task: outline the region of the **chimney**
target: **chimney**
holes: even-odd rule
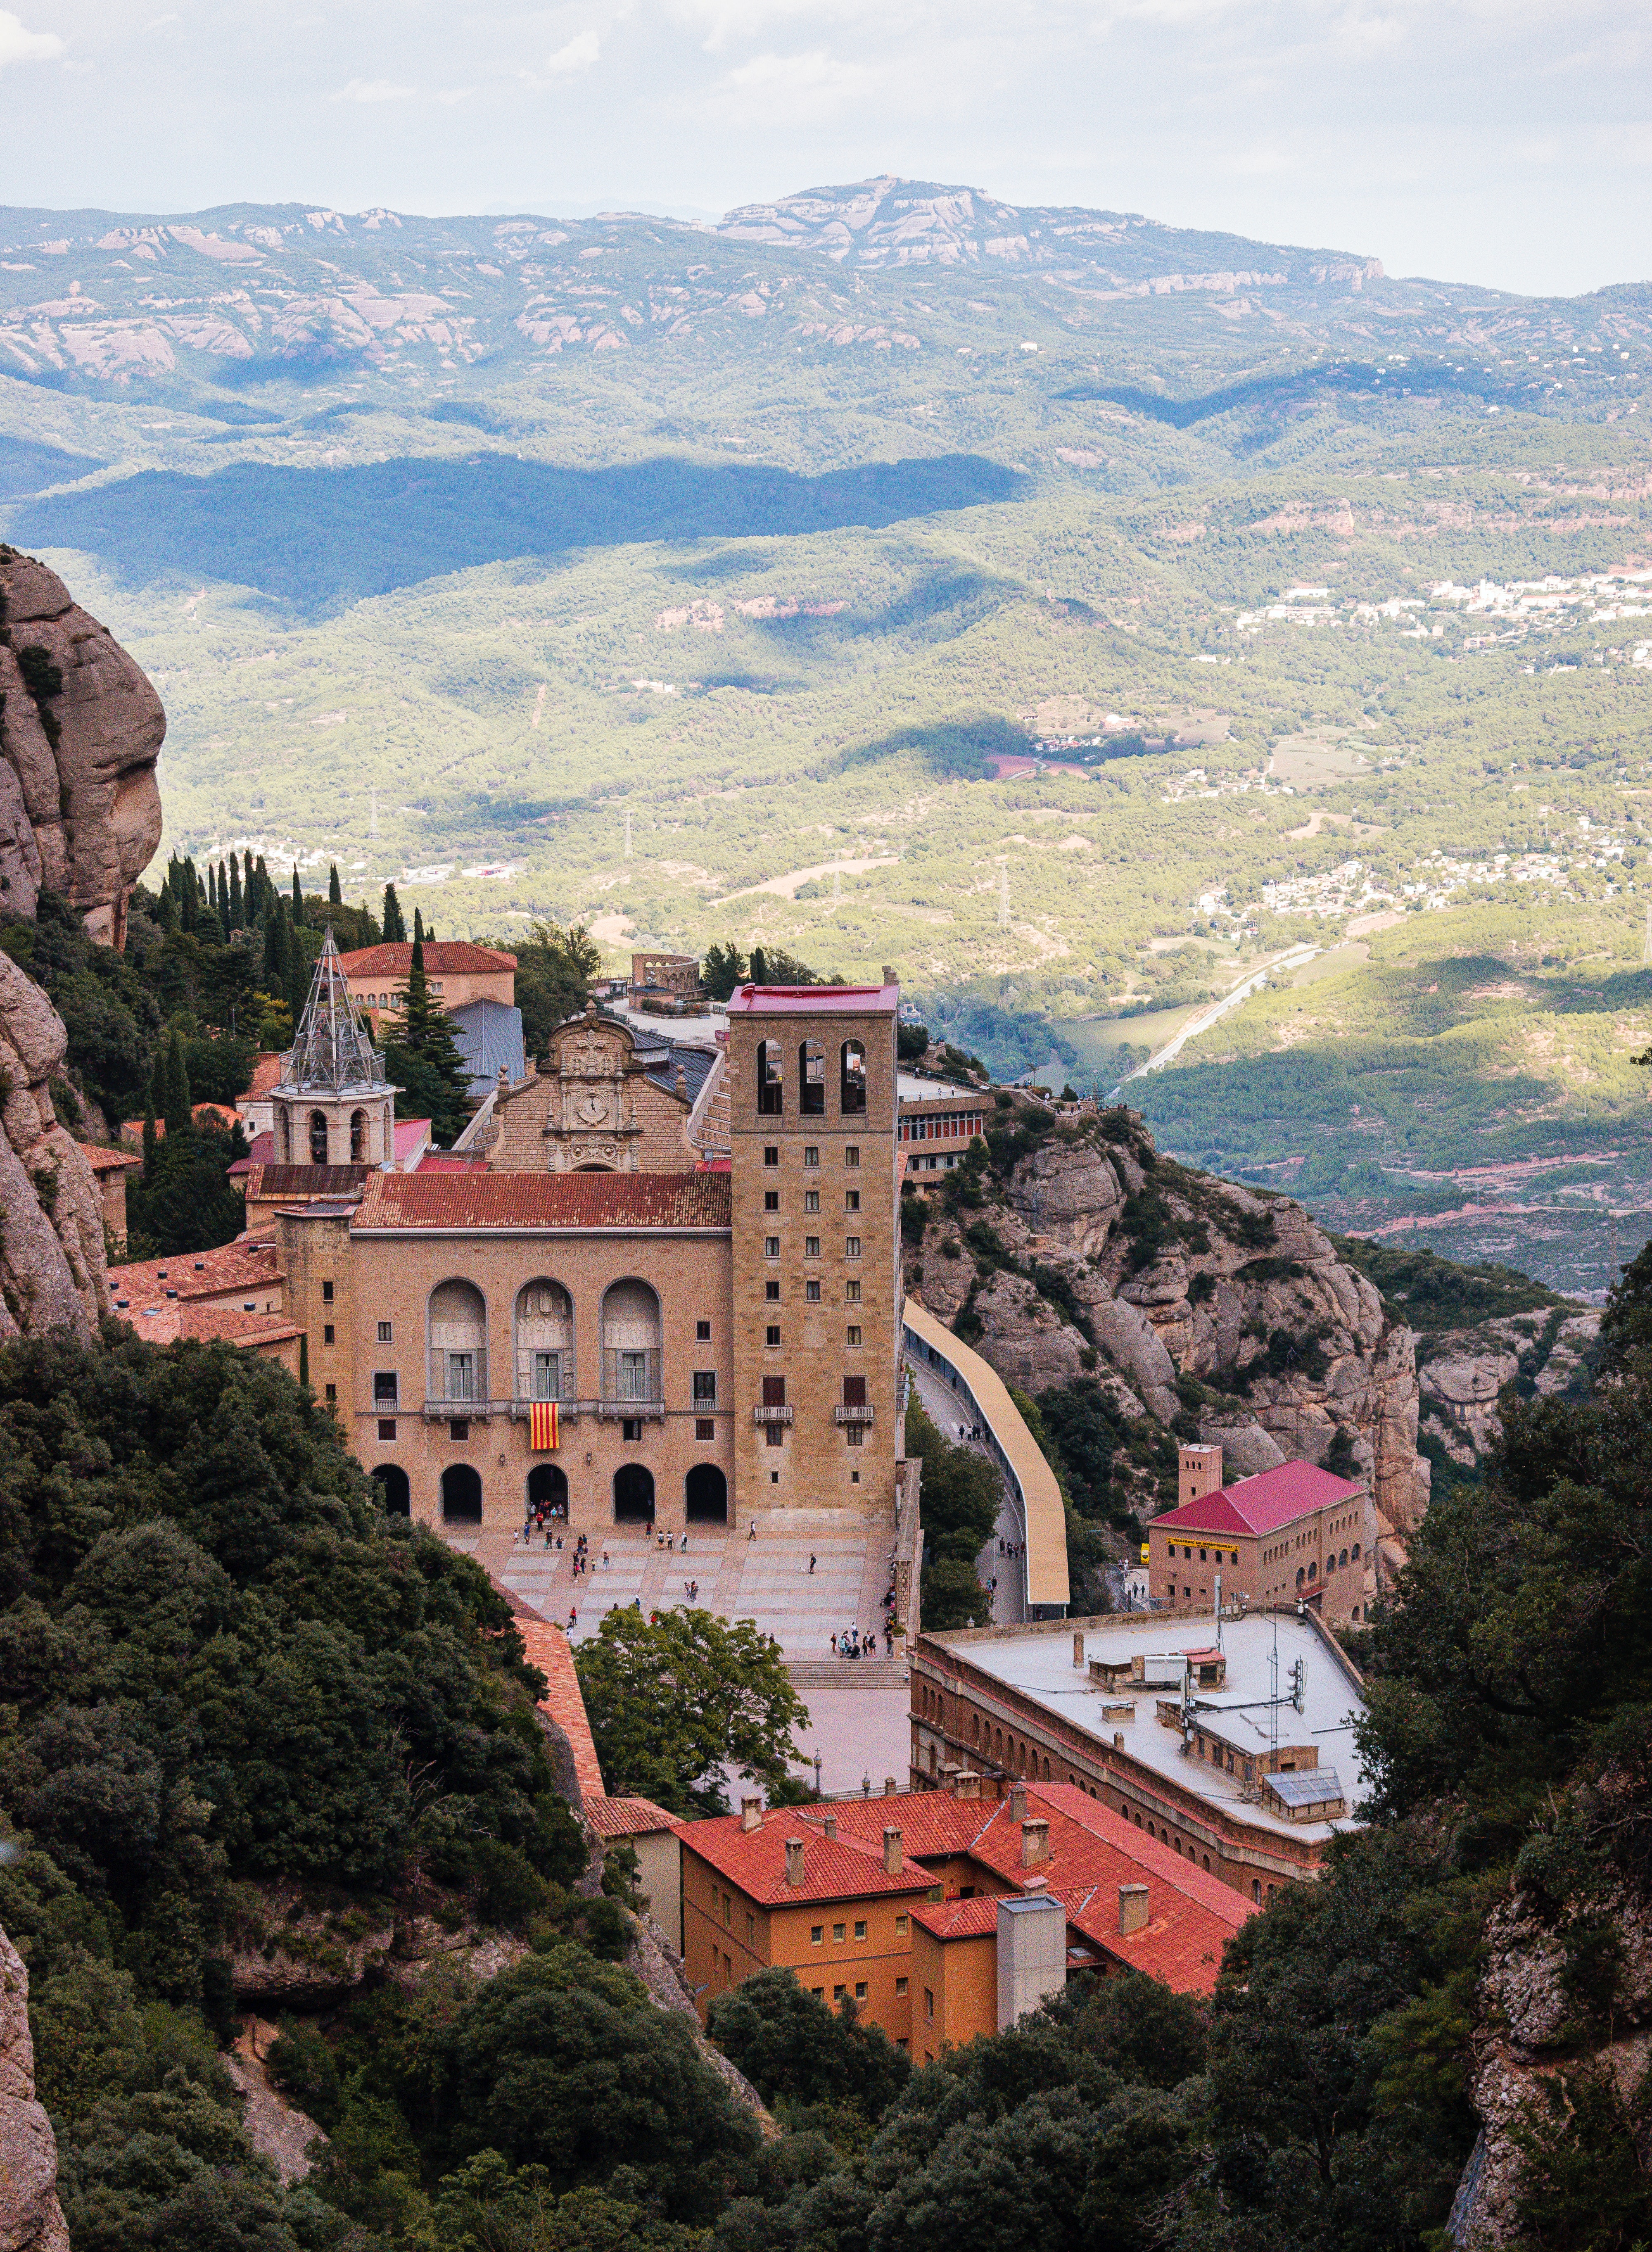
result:
[[[823,1821],[823,1834],[828,1840],[836,1841],[837,1835],[837,1818],[835,1813],[826,1815]]]
[[[741,1829],[745,1832],[753,1831],[761,1826],[762,1801],[760,1797],[742,1797],[740,1804]]]
[[[884,1866],[886,1873],[896,1875],[902,1873],[904,1864],[901,1829],[895,1827],[885,1827],[883,1831]]]
[[[883,1794],[885,1798],[892,1797],[899,1795],[899,1786],[895,1776],[890,1776],[885,1777],[884,1784]]]
[[[1219,1444],[1193,1443],[1181,1445],[1178,1455],[1178,1507],[1219,1490],[1223,1481],[1223,1451]]]
[[[1125,1748],[1125,1737],[1121,1731],[1114,1730],[1113,1739],[1114,1748],[1121,1750]]]
[[[1144,1928],[1149,1920],[1149,1892],[1146,1884],[1138,1883],[1119,1887],[1119,1928],[1121,1935],[1128,1936]]]
[[[800,1837],[787,1839],[785,1845],[786,1866],[785,1880],[789,1888],[801,1888],[804,1880],[804,1842]]]
[[[1027,1808],[1026,1788],[1024,1781],[1017,1780],[1012,1783],[1010,1797],[1010,1817],[1013,1821],[1020,1822],[1025,1819]]]
[[[1072,1637],[1072,1663],[1075,1667],[1082,1670],[1086,1665],[1085,1645],[1085,1638],[1082,1631],[1075,1631]]]
[[[1023,1868],[1030,1868],[1047,1860],[1049,1849],[1049,1825],[1046,1819],[1030,1819],[1021,1822]]]
[[[958,1771],[954,1780],[953,1790],[954,1797],[960,1800],[980,1800],[982,1777],[977,1771],[964,1769]]]

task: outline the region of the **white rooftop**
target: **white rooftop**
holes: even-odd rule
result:
[[[900,1103],[927,1102],[953,1102],[967,1100],[981,1106],[987,1102],[990,1090],[971,1085],[947,1082],[901,1072],[898,1075],[898,1094]]]
[[[1135,1652],[1156,1658],[1180,1651],[1208,1651],[1217,1641],[1216,1621],[1208,1617],[1143,1617],[1084,1630],[1084,1671],[1073,1665],[1072,1629],[1064,1623],[1026,1631],[948,1635],[934,1637],[969,1664],[1108,1745],[1117,1730],[1129,1756],[1218,1806],[1230,1807],[1246,1822],[1298,1838],[1320,1840],[1357,1825],[1350,1816],[1327,1821],[1290,1821],[1243,1795],[1240,1780],[1181,1749],[1181,1733],[1159,1723],[1157,1703],[1177,1692],[1163,1688],[1107,1691],[1087,1671],[1091,1659],[1127,1665]],[[1224,1688],[1196,1691],[1204,1720],[1225,1741],[1265,1756],[1270,1747],[1270,1660],[1277,1637],[1279,1694],[1291,1694],[1291,1670],[1300,1658],[1306,1670],[1302,1713],[1286,1703],[1278,1713],[1278,1743],[1316,1745],[1320,1769],[1336,1769],[1350,1808],[1357,1808],[1368,1785],[1352,1729],[1364,1706],[1357,1686],[1312,1626],[1290,1616],[1255,1616],[1223,1621],[1219,1635],[1227,1661]],[[1135,1720],[1102,1719],[1102,1704],[1135,1703]]]

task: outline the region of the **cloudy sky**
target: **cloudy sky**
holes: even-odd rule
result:
[[[0,13],[0,203],[173,212],[245,199],[435,212],[645,208],[696,217],[807,186],[885,172],[981,187],[1013,201],[1083,204],[1380,256],[1389,269],[1566,294],[1652,275],[1652,6],[1638,0],[610,0],[535,9],[499,0],[342,0],[323,10],[293,0],[23,0]]]

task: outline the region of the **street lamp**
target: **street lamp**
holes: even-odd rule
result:
[[[813,1763],[815,1770],[815,1785],[816,1796],[820,1796],[821,1785],[822,1755],[817,1749],[813,1757]]]

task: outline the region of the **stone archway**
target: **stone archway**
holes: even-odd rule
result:
[[[614,1477],[614,1512],[615,1523],[653,1523],[655,1512],[655,1482],[651,1471],[638,1463],[623,1463]]]

